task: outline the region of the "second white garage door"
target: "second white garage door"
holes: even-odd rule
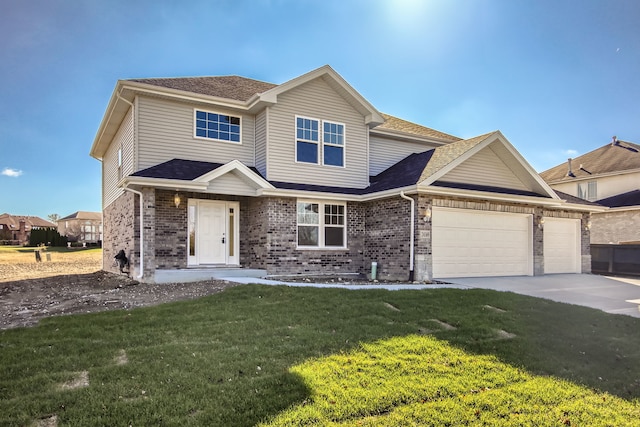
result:
[[[532,253],[532,215],[499,213],[434,207],[432,218],[432,246],[433,278],[533,275]]]
[[[558,273],[581,273],[580,227],[580,219],[545,218],[544,229],[544,270],[545,274]]]

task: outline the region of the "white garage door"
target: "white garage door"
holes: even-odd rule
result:
[[[581,271],[580,230],[580,220],[576,219],[570,219],[550,218],[546,217],[544,224],[544,242],[543,246],[544,254],[544,274],[563,273],[578,273]]]
[[[532,216],[523,214],[509,214],[433,207],[432,230],[433,278],[460,277],[507,276],[533,275],[532,254]]]

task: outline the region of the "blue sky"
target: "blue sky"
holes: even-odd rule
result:
[[[278,84],[328,63],[380,111],[464,138],[499,129],[538,172],[608,143],[612,137],[640,143],[640,1],[634,0],[245,0],[108,0],[0,0],[0,213],[46,217],[54,213],[65,216],[79,210],[101,211],[101,164],[88,154],[117,79],[219,75],[239,75]]]

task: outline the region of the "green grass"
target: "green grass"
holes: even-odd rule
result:
[[[110,425],[203,425],[207,426],[292,425],[490,425],[636,425],[640,415],[640,319],[506,293],[482,290],[356,291],[247,285],[232,288],[222,293],[197,300],[141,309],[45,319],[38,327],[0,332],[0,425],[26,425],[56,413],[59,425],[97,426]],[[81,371],[88,373],[89,386],[66,390],[61,385],[77,377]],[[499,330],[515,335],[508,339]],[[443,322],[456,328],[444,329]]]

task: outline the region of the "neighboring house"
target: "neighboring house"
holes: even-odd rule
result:
[[[13,245],[28,245],[32,229],[45,228],[56,228],[56,224],[45,220],[36,216],[26,216],[12,215],[5,213],[0,215],[0,240],[9,242]]]
[[[381,113],[328,65],[278,85],[236,76],[118,80],[90,152],[103,166],[104,269],[118,271],[112,259],[123,248],[138,279],[152,283],[233,275],[234,267],[269,275],[368,274],[376,261],[379,279],[422,280],[464,276],[520,275],[590,272],[589,213],[600,208],[576,199],[564,200],[553,191],[499,131],[465,140]]]
[[[102,241],[103,237],[102,214],[97,212],[78,211],[57,221],[59,234],[66,237],[70,241],[85,243],[98,243]]]
[[[640,243],[640,145],[619,140],[614,136],[610,143],[590,152],[541,173],[541,177],[554,189],[608,207],[606,211],[594,214],[592,218],[591,233],[591,243],[595,244]]]

